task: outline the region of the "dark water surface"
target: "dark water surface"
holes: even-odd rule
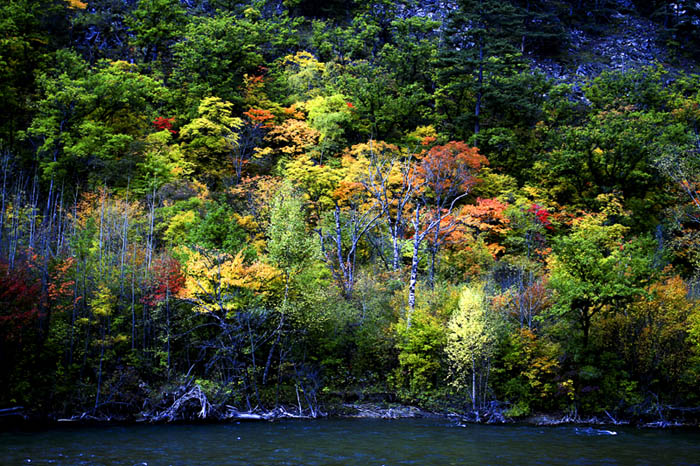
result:
[[[503,465],[546,464],[574,465],[595,464],[646,465],[700,464],[700,432],[645,430],[629,428],[609,428],[618,434],[612,436],[604,429],[568,426],[554,427],[510,426],[476,426],[458,427],[441,420],[365,420],[338,419],[310,421],[283,421],[272,423],[249,423],[218,425],[181,425],[65,428],[36,432],[0,432],[0,465],[177,465],[385,465],[408,464],[419,465],[482,464]]]

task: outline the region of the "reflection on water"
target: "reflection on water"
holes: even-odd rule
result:
[[[337,420],[287,421],[271,423],[247,423],[224,425],[186,425],[74,428],[32,432],[0,432],[0,465],[145,465],[149,466],[216,465],[388,465],[407,464],[422,465],[479,464],[506,465],[543,464],[579,465],[592,464],[639,465],[700,464],[700,431],[664,431],[623,428],[500,426],[477,426],[457,427],[445,421],[427,420]]]

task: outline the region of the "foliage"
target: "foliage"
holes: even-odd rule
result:
[[[43,98],[37,103],[38,110],[26,135],[37,147],[40,171],[45,178],[76,182],[88,179],[94,183],[110,180],[124,182],[123,176],[129,173],[121,167],[128,167],[132,160],[136,139],[143,134],[152,118],[155,106],[162,104],[167,92],[160,82],[137,72],[136,67],[123,61],[101,62],[94,70],[88,70],[85,63],[69,52],[60,53],[56,68],[39,76],[39,88]]]
[[[321,403],[378,397],[471,411],[477,416],[506,405],[511,416],[566,409],[569,415],[659,416],[667,405],[692,414],[700,402],[700,314],[698,310],[700,215],[700,79],[696,74],[699,8],[691,1],[459,0],[448,5],[410,0],[366,2],[178,0],[13,0],[0,4],[0,98],[4,112],[0,128],[0,406],[26,405],[37,415],[129,418],[163,409],[194,382],[222,414],[225,405],[251,411],[279,408],[315,417]],[[616,65],[597,58],[600,47],[582,50],[580,44],[610,44],[644,17],[658,25],[648,33],[663,38],[640,52],[660,51],[660,63]]]
[[[280,280],[280,272],[273,267],[260,262],[246,264],[242,252],[234,256],[224,253],[218,254],[205,251],[190,250],[185,252],[187,256],[187,262],[185,268],[185,285],[181,293],[182,298],[193,301],[195,311],[205,313],[216,313],[222,318],[232,317],[235,311],[245,309],[249,306],[264,305],[280,289],[276,283]]]
[[[502,368],[495,371],[495,376],[500,383],[494,383],[503,391],[503,395],[513,404],[509,414],[513,416],[520,416],[529,414],[532,410],[551,409],[557,406],[555,402],[560,388],[556,378],[560,369],[557,356],[561,349],[557,344],[537,336],[533,331],[521,327],[510,332],[504,342],[505,348],[501,348],[502,358]]]
[[[631,300],[643,295],[645,286],[654,276],[653,257],[648,239],[642,238],[625,239],[628,228],[618,224],[606,224],[606,215],[593,216],[591,215],[576,222],[570,235],[560,238],[555,244],[555,252],[552,258],[550,285],[557,293],[557,304],[553,310],[558,315],[569,315],[571,319],[577,323],[583,333],[583,348],[587,349],[593,317],[600,312],[617,312]]]
[[[290,185],[286,184],[281,187],[272,203],[268,233],[269,238],[268,245],[268,257],[285,274],[285,297],[287,296],[290,279],[296,276],[306,268],[313,264],[318,249],[312,236],[306,231],[303,205],[300,195]]]
[[[487,303],[484,288],[476,284],[462,289],[457,309],[451,317],[448,325],[447,344],[445,349],[449,362],[451,383],[457,390],[468,393],[470,397],[472,408],[481,407],[485,400],[488,383],[487,370],[495,351],[500,323],[498,317],[494,315]]]

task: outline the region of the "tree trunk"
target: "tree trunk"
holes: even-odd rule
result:
[[[478,136],[481,129],[480,121],[479,120],[481,113],[481,98],[484,82],[484,38],[479,35],[479,76],[477,81],[476,100],[476,106],[474,109],[474,115],[475,119],[474,124],[474,136]],[[483,19],[483,14],[481,2],[479,2],[479,14]]]
[[[475,362],[475,358],[476,357],[472,356],[472,409],[475,413],[476,411],[476,377]]]
[[[582,319],[583,343],[584,350],[588,348],[589,340],[591,314],[585,309],[581,309]]]
[[[431,260],[429,272],[429,284],[431,289],[433,289],[434,285],[435,272],[436,264],[436,258],[439,245],[440,223],[438,219],[433,238],[433,244],[430,246]]]
[[[415,309],[415,291],[417,280],[417,276],[419,260],[419,250],[421,241],[423,237],[419,232],[420,224],[420,206],[417,204],[414,222],[413,258],[412,256],[411,272],[409,284],[408,309],[406,320],[407,322],[407,328],[410,328],[411,322],[411,316]]]
[[[475,111],[475,127],[474,131],[475,135],[478,135],[480,131],[480,121],[481,105],[483,86],[483,38],[479,38],[479,64],[478,77],[476,98]]]
[[[400,236],[398,232],[399,228],[398,223],[391,228],[392,238],[392,245],[393,255],[392,266],[394,271],[398,271],[400,262],[401,253],[401,249],[398,236]]]
[[[170,381],[171,373],[171,337],[170,318],[170,314],[169,297],[170,293],[169,286],[169,281],[166,285],[166,316],[167,346],[167,370],[168,368],[167,377]]]

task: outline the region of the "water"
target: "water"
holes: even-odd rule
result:
[[[618,434],[612,435],[604,429],[567,426],[553,427],[509,426],[475,426],[459,427],[441,420],[365,420],[338,419],[310,421],[284,421],[272,423],[249,423],[218,425],[173,425],[83,428],[67,428],[36,432],[0,432],[0,465],[145,465],[149,466],[218,465],[435,465],[468,464],[515,465],[536,464],[585,465],[589,464],[644,465],[700,464],[700,431],[679,432],[625,428],[609,428]]]

